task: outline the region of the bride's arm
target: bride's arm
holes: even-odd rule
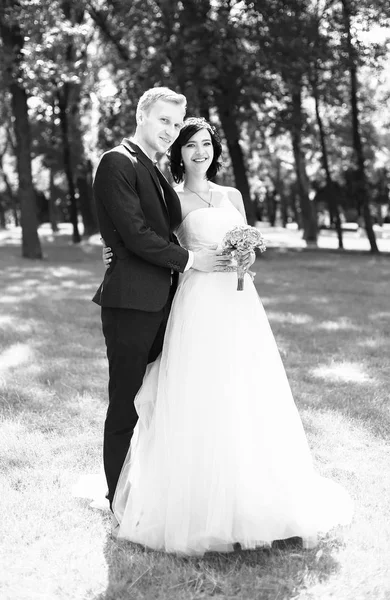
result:
[[[235,188],[228,188],[228,195],[230,200],[235,207],[240,213],[243,217],[245,221],[245,224],[247,224],[247,219],[243,199],[241,193]],[[249,252],[248,251],[248,255],[245,260],[248,269],[254,263],[256,259],[256,255],[253,250]]]
[[[241,193],[235,188],[228,188],[228,195],[230,200],[237,210],[240,212],[244,219],[246,224],[247,224],[247,220],[243,199]]]

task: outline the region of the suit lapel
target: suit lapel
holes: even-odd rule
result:
[[[162,186],[158,178],[156,171],[152,162],[142,151],[139,147],[128,139],[124,138],[121,143],[129,151],[133,154],[137,155],[138,160],[146,167],[150,174],[152,178],[158,192],[161,200],[165,208],[169,213],[167,204],[164,195],[163,191]],[[170,184],[165,180],[168,186]]]
[[[180,201],[177,194],[163,174],[157,166],[156,169],[154,169],[158,178],[164,193],[164,197],[168,210],[172,227],[174,229],[181,223],[182,217]]]

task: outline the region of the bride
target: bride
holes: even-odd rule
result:
[[[273,541],[298,536],[311,545],[319,533],[351,520],[352,504],[346,491],[336,483],[321,477],[314,470],[308,444],[272,332],[251,277],[247,273],[243,291],[237,292],[236,272],[205,273],[190,269],[182,275],[174,298],[161,355],[149,367],[135,402],[139,418],[115,493],[113,511],[119,523],[118,536],[166,552],[201,555],[208,551],[231,551],[237,542],[245,549],[268,545]],[[175,233],[181,245],[195,251],[205,246],[220,244],[227,231],[246,222],[242,197],[236,189],[211,183],[220,165],[221,145],[215,129],[203,119],[192,118],[187,120],[171,149],[170,166],[182,207],[183,220]]]

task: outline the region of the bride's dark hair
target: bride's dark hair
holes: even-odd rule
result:
[[[186,119],[178,137],[171,147],[169,152],[170,168],[173,178],[176,183],[180,183],[184,177],[184,167],[181,154],[181,149],[189,140],[194,134],[203,129],[209,131],[214,151],[213,161],[207,171],[206,176],[208,180],[212,179],[216,174],[223,164],[219,160],[222,153],[222,145],[218,134],[214,126],[209,123],[205,118],[191,117]]]

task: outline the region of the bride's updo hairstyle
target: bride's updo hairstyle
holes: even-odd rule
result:
[[[206,176],[208,180],[213,179],[223,164],[219,160],[222,153],[222,145],[218,134],[214,126],[209,123],[205,118],[191,117],[186,119],[178,137],[172,145],[169,152],[170,168],[173,178],[176,183],[180,183],[184,178],[184,167],[181,154],[181,148],[189,141],[191,137],[199,131],[205,129],[210,133],[211,140],[214,150],[214,156],[211,164],[207,171]]]

